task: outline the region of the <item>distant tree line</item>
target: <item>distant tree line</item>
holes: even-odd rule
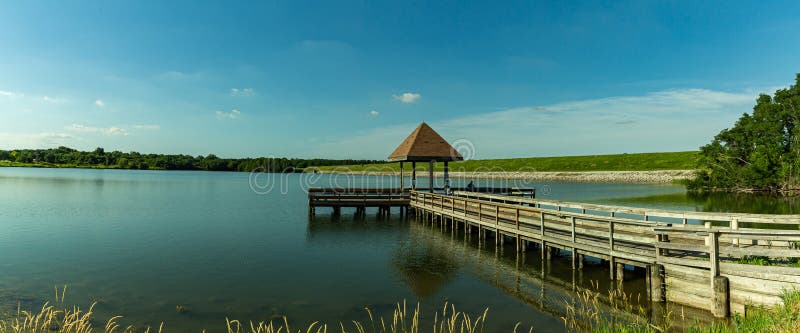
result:
[[[742,115],[732,128],[723,130],[715,136],[712,142],[702,147],[699,162],[699,171],[696,179],[689,184],[690,189],[701,190],[767,191],[774,192],[797,192],[800,184],[800,74],[797,74],[795,84],[787,89],[777,90],[773,96],[763,94],[759,96],[751,114],[746,113]]]
[[[81,167],[135,169],[180,170],[237,171],[254,171],[286,173],[287,172],[300,172],[305,168],[317,166],[363,164],[382,163],[376,160],[330,159],[267,158],[246,158],[236,159],[220,158],[212,154],[205,156],[152,154],[143,154],[136,152],[127,153],[118,151],[107,152],[102,148],[98,148],[93,151],[80,151],[63,146],[52,149],[36,149],[0,150],[0,161],[15,162],[22,165],[68,167],[68,166]]]

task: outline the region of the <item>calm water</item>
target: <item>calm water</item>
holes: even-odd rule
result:
[[[562,327],[558,316],[574,276],[566,263],[550,265],[542,288],[542,266],[535,254],[518,259],[510,248],[502,254],[483,249],[457,235],[432,230],[416,222],[400,220],[396,213],[389,219],[378,220],[370,213],[365,221],[353,221],[344,210],[342,220],[332,221],[327,210],[318,208],[318,218],[308,220],[305,186],[357,186],[386,185],[397,180],[389,178],[297,175],[251,178],[247,173],[0,168],[0,313],[16,308],[17,301],[33,307],[53,298],[53,287],[68,285],[67,301],[85,306],[96,301],[98,315],[124,314],[126,322],[156,326],[163,320],[170,331],[222,332],[226,317],[258,321],[288,316],[295,325],[315,320],[330,321],[365,319],[364,305],[384,314],[398,301],[421,302],[424,313],[430,314],[448,300],[467,312],[478,313],[488,306],[490,330],[510,330],[518,320],[540,331]],[[533,183],[523,185],[537,186],[540,198],[693,210],[797,213],[796,202],[726,196],[692,197],[677,185]],[[577,278],[578,282],[606,281],[607,271],[601,267],[590,267]],[[631,280],[625,287],[630,293],[642,292],[643,281]]]

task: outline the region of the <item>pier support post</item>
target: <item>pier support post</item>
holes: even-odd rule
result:
[[[624,264],[620,263],[616,263],[616,278],[618,285],[620,285],[621,286],[624,280]]]
[[[578,268],[578,262],[577,264],[578,259],[578,255],[575,248],[572,248],[571,251],[571,268],[574,270]]]
[[[577,255],[577,259],[578,263],[577,264],[578,269],[581,269],[581,271],[584,267],[584,255],[579,253]]]
[[[546,243],[543,241],[539,244],[539,248],[541,256],[541,261],[544,262],[547,257],[546,251],[547,249]]]
[[[727,317],[729,313],[729,282],[727,277],[723,276],[717,276],[712,278],[712,314],[717,318]]]
[[[664,266],[657,264],[648,265],[650,276],[651,300],[658,303],[664,302],[665,298],[664,281]]]
[[[616,261],[614,257],[612,255],[608,261],[609,262],[610,280],[612,280],[612,281],[616,279]]]

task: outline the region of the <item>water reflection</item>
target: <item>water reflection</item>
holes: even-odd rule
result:
[[[682,192],[676,193],[631,197],[605,199],[601,202],[617,205],[626,205],[640,207],[649,207],[665,209],[706,212],[743,213],[764,214],[800,214],[800,198],[792,196],[785,196],[770,194],[742,193],[722,193],[718,192],[706,193]]]
[[[697,311],[674,304],[663,305],[651,303],[648,299],[644,270],[626,267],[624,283],[620,285],[608,279],[608,266],[593,258],[588,258],[582,270],[572,270],[568,252],[564,251],[550,261],[541,260],[540,252],[533,248],[519,255],[511,242],[496,248],[493,239],[489,238],[483,244],[479,244],[476,234],[469,235],[460,230],[441,229],[438,225],[426,224],[414,219],[382,221],[347,218],[336,220],[321,216],[308,224],[308,241],[327,243],[344,236],[348,239],[358,239],[362,242],[387,241],[386,237],[377,236],[388,228],[402,229],[408,235],[397,239],[389,257],[385,259],[403,283],[413,294],[422,299],[438,300],[440,296],[450,300],[456,297],[465,298],[474,304],[491,307],[490,316],[499,330],[509,323],[520,321],[532,323],[535,329],[549,331],[565,329],[560,318],[567,315],[567,306],[578,302],[576,294],[579,290],[592,289],[600,294],[601,307],[608,309],[608,291],[619,287],[629,296],[632,307],[644,309],[643,315],[653,320],[662,320],[667,312],[672,314],[673,327],[681,327],[699,322],[711,322],[716,320],[706,311]],[[447,294],[452,286],[461,284],[459,276],[469,276],[507,296],[511,297],[526,305],[529,311],[520,311],[497,313],[494,307],[501,302],[496,296],[480,298],[466,294],[459,295]]]
[[[697,311],[675,304],[654,304],[649,301],[644,270],[627,266],[622,286],[608,279],[608,267],[595,258],[589,258],[581,270],[572,270],[568,251],[564,251],[549,261],[541,259],[539,250],[529,250],[518,254],[516,248],[507,241],[506,246],[495,247],[493,239],[489,239],[483,244],[479,244],[477,237],[472,237],[460,230],[453,231],[425,224],[419,221],[411,221],[408,226],[410,233],[409,241],[428,249],[426,253],[432,253],[431,261],[448,262],[448,267],[460,267],[462,271],[476,276],[487,284],[523,302],[538,312],[547,314],[553,318],[560,318],[567,315],[567,306],[580,301],[576,296],[577,291],[588,289],[598,293],[602,309],[609,310],[608,290],[620,289],[631,298],[629,302],[633,309],[642,309],[642,313],[630,314],[639,316],[643,315],[656,322],[663,320],[666,313],[670,313],[673,326],[679,328],[698,323],[710,323],[718,320],[706,311]],[[543,328],[552,330],[562,326],[550,324],[546,326],[536,325],[537,330]],[[425,279],[424,275],[415,280]]]
[[[797,197],[765,194],[739,193],[694,193],[688,192],[685,197],[701,207],[702,211],[711,212],[736,212],[766,214],[795,214],[800,213],[800,201]]]
[[[457,261],[452,261],[446,250],[427,242],[420,243],[412,241],[404,243],[396,250],[392,258],[392,267],[399,272],[403,280],[418,297],[423,298],[430,296],[439,290],[445,285],[452,280],[455,274],[459,269]]]

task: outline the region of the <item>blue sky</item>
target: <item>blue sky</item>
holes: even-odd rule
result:
[[[214,154],[227,157],[276,156],[384,159],[420,121],[426,121],[474,158],[572,155],[697,149],[751,108],[757,95],[791,84],[800,68],[800,2],[692,1],[539,2],[397,1],[308,2],[86,1],[0,2],[0,148],[66,147],[163,153]]]

